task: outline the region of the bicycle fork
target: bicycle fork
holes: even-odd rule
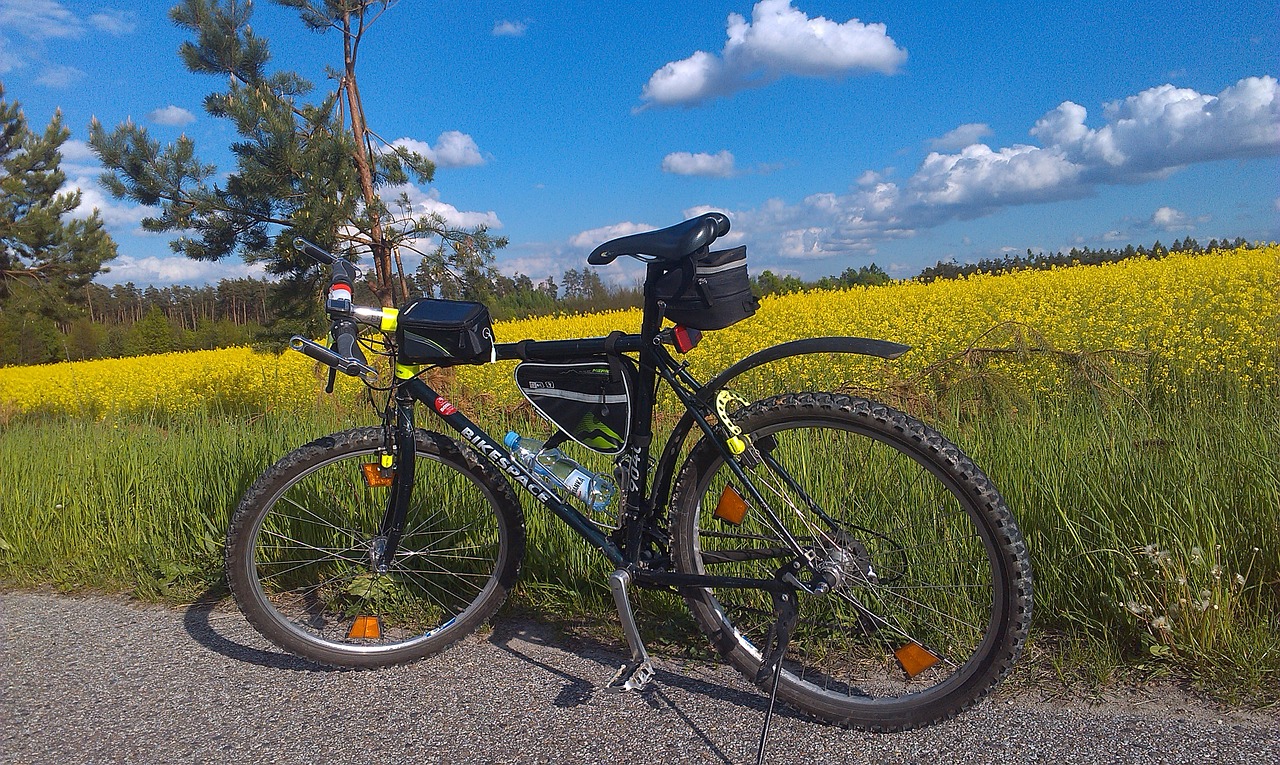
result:
[[[386,573],[394,560],[403,530],[414,487],[416,464],[416,447],[412,406],[396,405],[395,410],[395,420],[394,431],[390,426],[387,441],[392,453],[394,473],[392,481],[392,491],[388,494],[387,505],[380,523],[378,536],[371,540],[369,553],[372,566],[378,573]]]

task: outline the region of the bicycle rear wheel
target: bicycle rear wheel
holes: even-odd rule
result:
[[[950,718],[985,695],[1009,672],[1025,641],[1031,614],[1031,570],[1026,548],[1011,514],[989,480],[961,451],[926,425],[902,413],[863,399],[828,393],[796,393],[765,398],[732,415],[764,457],[748,474],[788,531],[839,583],[826,595],[799,594],[799,619],[784,661],[777,695],[797,708],[837,724],[880,730],[902,730]],[[771,579],[796,557],[724,463],[719,451],[704,438],[691,452],[679,474],[672,497],[672,553],[680,571]],[[683,593],[696,619],[718,650],[739,670],[755,681],[774,618],[771,597],[761,590],[692,588]],[[717,506],[726,485],[748,499],[746,516],[738,526],[717,516]]]
[[[371,563],[390,488],[368,486],[360,466],[378,461],[377,451],[383,444],[383,429],[368,426],[321,438],[290,453],[255,482],[233,515],[228,534],[226,561],[227,578],[239,607],[256,630],[287,651],[323,664],[351,667],[377,667],[407,662],[440,651],[475,629],[498,609],[516,580],[525,542],[522,510],[505,479],[447,437],[417,430],[415,485],[398,550],[384,572]]]

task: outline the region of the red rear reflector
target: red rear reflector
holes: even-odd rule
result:
[[[741,525],[745,517],[747,506],[742,497],[730,486],[726,485],[723,490],[713,515],[722,520],[735,526]]]
[[[380,639],[380,628],[378,617],[361,615],[356,617],[348,634],[348,639]]]
[[[895,656],[910,679],[914,679],[918,675],[931,667],[939,661],[939,657],[916,643],[912,642],[904,645],[895,651]]]
[[[687,328],[683,326],[678,325],[673,328],[673,336],[674,344],[678,352],[683,354],[688,352],[694,348],[700,341],[702,334],[700,330]]]

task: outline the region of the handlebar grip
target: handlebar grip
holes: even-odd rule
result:
[[[359,330],[357,325],[353,321],[346,320],[339,322],[335,322],[333,326],[333,350],[341,358],[357,361],[361,364],[367,366],[367,361],[364,354],[357,341]]]
[[[335,256],[316,245],[300,237],[294,239],[294,247],[310,258],[326,265],[331,264],[336,260]]]

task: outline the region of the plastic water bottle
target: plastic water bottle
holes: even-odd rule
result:
[[[616,493],[616,484],[607,476],[593,473],[557,449],[545,449],[542,441],[523,437],[511,430],[505,436],[504,443],[517,459],[540,475],[548,477],[584,502],[594,511],[604,511]]]

